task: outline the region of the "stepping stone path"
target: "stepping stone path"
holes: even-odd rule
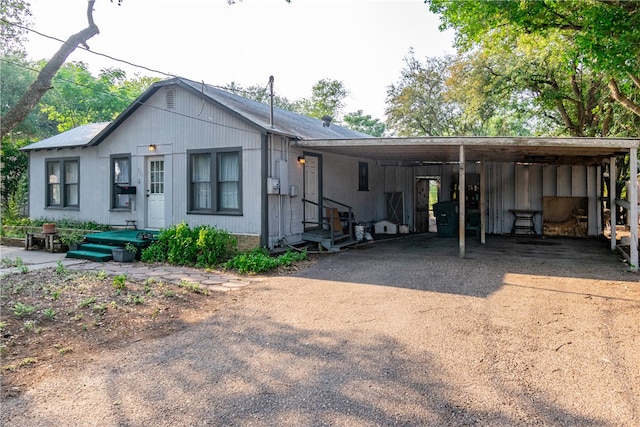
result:
[[[235,276],[186,267],[182,267],[159,265],[151,266],[141,263],[124,263],[110,262],[106,263],[90,262],[86,262],[73,265],[70,269],[81,271],[104,271],[107,275],[112,276],[123,274],[130,278],[140,280],[145,280],[152,277],[163,282],[178,284],[184,281],[193,283],[197,283],[202,287],[211,291],[216,291],[225,292],[242,288],[253,283],[261,281],[261,278],[247,278]]]

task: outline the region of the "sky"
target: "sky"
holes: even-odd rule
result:
[[[412,47],[418,59],[454,53],[452,32],[439,32],[439,18],[430,13],[423,0],[294,0],[290,3],[280,0],[241,0],[230,6],[226,0],[124,0],[121,6],[106,0],[96,0],[93,17],[101,32],[87,42],[91,50],[156,70],[220,86],[235,82],[243,86],[266,86],[270,75],[274,75],[274,92],[291,100],[309,97],[314,83],[325,78],[342,81],[349,92],[344,113],[360,110],[383,120],[387,87],[399,80],[404,58]],[[40,32],[63,40],[86,27],[86,0],[30,0],[33,22],[31,27]],[[130,78],[135,74],[165,77],[77,49],[67,60],[86,62],[95,76],[104,67],[123,68]],[[26,47],[29,58],[35,60],[49,58],[61,44],[31,32]]]

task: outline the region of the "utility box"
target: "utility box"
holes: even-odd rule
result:
[[[267,194],[275,195],[280,194],[280,182],[278,178],[273,177],[269,177],[268,179],[267,177]]]
[[[136,186],[131,186],[127,185],[117,184],[116,187],[115,192],[116,194],[125,195],[135,195],[136,193]]]
[[[375,234],[397,234],[398,232],[398,228],[397,224],[391,222],[386,220],[384,220],[377,222],[374,226]]]

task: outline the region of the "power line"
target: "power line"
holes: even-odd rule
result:
[[[70,80],[61,77],[56,75],[54,79],[59,81],[63,81],[71,84],[91,90],[95,93],[100,93],[111,96],[116,97],[129,103],[128,109],[131,105],[136,104],[142,107],[150,108],[162,111],[168,113],[202,122],[236,130],[252,133],[256,132],[245,129],[193,116],[148,104],[136,100],[132,100],[117,93],[101,90]],[[38,73],[37,69],[13,62],[0,57],[0,61]]]
[[[98,56],[104,57],[113,61],[125,64],[130,66],[166,76],[167,77],[175,78],[180,76],[135,63],[92,50],[84,46],[77,45],[76,48],[77,48]],[[54,36],[48,35],[23,25],[8,21],[4,18],[0,18],[0,21],[8,25],[13,26],[38,35],[42,37],[56,41],[63,44],[70,45],[67,41],[58,38]],[[205,83],[209,86],[226,91],[230,90],[236,93],[243,93],[254,97],[257,93],[248,90],[237,88],[231,88]],[[189,79],[191,80],[198,81],[198,79]]]

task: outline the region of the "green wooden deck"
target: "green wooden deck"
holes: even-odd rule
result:
[[[155,239],[159,232],[151,230],[129,230],[119,230],[90,234],[85,236],[85,242],[81,244],[78,250],[67,252],[66,257],[71,258],[87,259],[95,261],[107,261],[112,259],[111,249],[115,247],[123,247],[128,243],[130,243],[138,248],[138,258],[142,249],[149,246]]]

